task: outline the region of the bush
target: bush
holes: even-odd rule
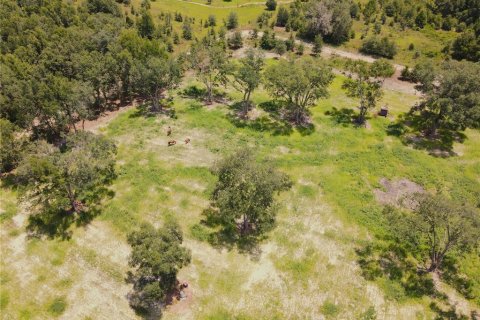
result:
[[[287,24],[289,18],[289,14],[288,10],[284,7],[280,7],[278,12],[277,14],[276,25],[280,27],[285,27]]]
[[[274,0],[267,0],[266,3],[267,10],[271,11],[275,11],[277,6],[277,2]]]
[[[321,310],[322,314],[323,314],[328,317],[334,317],[339,313],[340,309],[337,305],[331,302],[327,301],[322,305]]]
[[[58,316],[62,314],[65,310],[67,306],[67,302],[66,302],[64,297],[58,297],[57,299],[56,297],[48,307],[48,312],[54,316]]]
[[[457,60],[465,59],[476,62],[480,61],[480,37],[475,35],[474,31],[467,31],[461,35],[453,42],[452,47],[452,57]]]
[[[396,55],[397,49],[393,41],[390,40],[386,37],[380,38],[376,37],[372,37],[364,40],[360,49],[361,52],[391,59]]]
[[[232,30],[230,29],[234,29],[238,27],[238,16],[236,12],[231,12],[228,17],[226,24],[227,29]]]
[[[274,48],[275,48],[276,44],[275,33],[266,30],[263,34],[260,40],[260,47],[265,50],[270,50]]]
[[[228,38],[228,44],[229,48],[235,50],[240,48],[243,47],[243,41],[242,36],[240,31],[236,31],[232,36]]]

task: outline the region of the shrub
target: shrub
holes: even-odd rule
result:
[[[266,3],[267,10],[271,11],[275,11],[277,6],[277,4],[276,0],[267,0]]]
[[[238,16],[236,12],[231,12],[228,17],[226,24],[227,29],[232,30],[230,29],[234,29],[238,27]]]
[[[54,316],[58,316],[62,314],[65,310],[67,306],[67,302],[66,302],[64,297],[58,297],[54,299],[48,307],[48,312]]]
[[[365,40],[362,44],[360,51],[367,54],[370,54],[379,56],[392,59],[397,53],[397,49],[393,41],[390,40],[386,37],[380,38],[376,37],[372,37]]]

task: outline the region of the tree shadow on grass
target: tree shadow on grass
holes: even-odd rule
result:
[[[240,235],[236,226],[225,225],[218,216],[213,208],[207,208],[202,213],[203,218],[199,223],[192,226],[190,231],[197,240],[207,242],[215,248],[231,250],[237,248],[239,252],[249,254],[251,258],[255,260],[259,258],[261,254],[259,243],[265,238],[265,236],[252,233],[244,235]]]
[[[184,97],[198,100],[203,100],[203,99],[206,95],[207,92],[206,89],[197,87],[196,85],[191,85],[182,90],[180,94]]]
[[[204,88],[200,88],[195,85],[191,85],[180,91],[180,95],[185,98],[193,99],[200,102],[207,104],[211,104],[206,102],[207,94],[207,90]],[[212,93],[213,97],[212,96],[213,102],[224,104],[227,104],[228,102],[227,96],[225,92],[219,91],[218,89],[214,89]]]
[[[128,271],[125,279],[124,279],[126,283],[133,286],[132,290],[126,295],[126,297],[129,303],[130,307],[134,310],[135,314],[143,319],[150,320],[157,320],[162,318],[163,314],[163,309],[165,305],[170,304],[173,300],[173,295],[168,295],[164,300],[170,300],[169,302],[165,301],[157,301],[150,299],[146,297],[144,292],[145,286],[152,281],[147,277],[140,277],[136,276],[130,271]]]
[[[401,288],[401,292],[394,297],[401,300],[402,295],[417,298],[425,296],[434,296],[436,292],[432,278],[429,274],[419,269],[415,262],[409,258],[406,251],[395,243],[382,244],[379,243],[375,244],[369,244],[361,248],[355,250],[358,257],[358,263],[364,278],[371,281],[382,278],[396,284]]]
[[[274,101],[269,101],[271,102],[259,104],[258,107],[269,113],[266,115],[261,115],[253,119],[248,119],[245,111],[246,111],[242,102],[237,102],[229,105],[229,109],[233,111],[226,116],[232,124],[239,128],[247,128],[261,132],[269,132],[273,135],[290,135],[293,131],[292,125],[280,118],[277,108],[278,106]]]
[[[354,125],[356,120],[355,112],[351,109],[344,108],[338,109],[334,107],[330,110],[325,112],[325,115],[330,116],[335,123],[341,125],[345,127],[352,125]]]
[[[387,134],[389,135],[398,137],[404,145],[411,146],[415,149],[426,150],[430,155],[443,158],[454,156],[457,154],[453,151],[453,146],[455,142],[462,143],[466,140],[466,135],[459,131],[447,128],[437,130],[435,135],[426,134],[424,128],[426,127],[424,118],[420,115],[409,113],[407,113],[400,116],[398,120],[387,127]]]
[[[437,314],[437,317],[434,319],[439,319],[444,320],[442,319],[455,320],[463,320],[476,319],[475,314],[474,316],[473,313],[471,318],[467,316],[463,315],[459,315],[457,314],[455,306],[450,306],[446,311],[445,309],[440,307],[437,303],[433,302],[431,302],[429,306],[431,310]]]
[[[50,239],[59,238],[63,240],[67,240],[71,239],[72,233],[71,226],[74,225],[80,227],[88,225],[100,212],[98,209],[94,209],[87,212],[75,213],[63,210],[55,210],[47,211],[29,216],[27,227],[27,231],[30,237],[46,237]]]
[[[242,102],[237,102],[229,106],[229,109],[233,111],[227,116],[231,123],[240,128],[249,128],[256,131],[263,132],[269,132],[275,136],[287,136],[293,133],[294,127],[303,136],[312,134],[315,130],[315,126],[309,120],[307,114],[307,119],[300,124],[296,124],[292,121],[293,117],[288,113],[284,103],[279,101],[271,100],[259,104],[257,107],[267,113],[252,119],[248,119]]]
[[[73,211],[47,207],[35,214],[31,214],[28,219],[27,227],[26,227],[29,237],[34,237],[38,238],[45,237],[51,239],[58,238],[64,240],[71,240],[72,232],[71,226],[75,225],[77,228],[86,226],[96,217],[101,213],[101,206],[93,204],[99,202],[99,199],[104,197],[113,198],[114,192],[106,188],[102,188],[102,190],[99,190],[89,199],[91,204],[85,210],[75,213]]]
[[[155,117],[159,115],[165,115],[171,118],[176,118],[176,112],[173,106],[173,99],[162,99],[160,102],[160,110],[153,110],[152,106],[146,103],[139,105],[133,113],[128,116],[132,118],[146,117],[145,118]]]

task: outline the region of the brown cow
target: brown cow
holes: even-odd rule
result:
[[[167,136],[170,136],[172,132],[172,130],[170,126],[169,126],[167,130]]]
[[[190,138],[186,138],[184,141],[186,145],[187,144],[191,141]]]
[[[176,144],[176,141],[175,140],[171,140],[169,141],[168,142],[168,146],[172,146]]]

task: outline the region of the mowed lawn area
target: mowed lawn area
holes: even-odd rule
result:
[[[430,298],[410,298],[395,283],[387,281],[368,282],[362,277],[355,250],[384,232],[386,222],[382,215],[382,206],[375,201],[374,190],[381,187],[380,179],[408,179],[430,190],[440,190],[457,199],[477,203],[480,187],[480,133],[469,129],[465,143],[453,145],[457,156],[440,158],[403,144],[397,136],[387,134],[389,126],[419,98],[387,90],[380,106],[388,102],[391,114],[387,118],[372,116],[366,128],[357,128],[349,122],[349,109],[356,111],[356,101],[346,97],[341,87],[343,78],[338,75],[330,88],[330,97],[312,108],[313,129],[299,131],[269,117],[270,97],[261,89],[253,96],[257,104],[256,119],[245,123],[237,121],[230,105],[240,97],[238,93],[227,91],[231,103],[207,106],[180,93],[185,87],[198,84],[190,77],[174,96],[175,118],[163,116],[144,116],[137,107],[125,112],[99,130],[118,143],[117,179],[112,186],[112,197],[104,201],[101,214],[87,227],[72,227],[71,240],[42,240],[25,238],[26,209],[15,204],[16,191],[4,186],[1,190],[1,303],[3,319],[131,319],[137,317],[128,305],[126,295],[130,289],[125,280],[129,250],[125,236],[144,220],[160,227],[166,217],[174,217],[182,227],[186,246],[192,250],[192,263],[180,272],[179,280],[189,282],[188,299],[167,307],[162,319],[307,319],[324,317],[328,319],[360,319],[369,308],[374,307],[379,319],[434,319],[434,313],[429,309]],[[292,176],[293,188],[279,196],[280,210],[276,228],[253,251],[242,252],[230,244],[214,244],[209,241],[209,230],[200,223],[216,178],[209,170],[215,161],[241,147],[255,148],[259,158],[269,158],[283,171]],[[474,278],[477,292],[480,288],[479,261],[471,258],[462,271]],[[173,0],[152,2],[152,9],[159,5],[182,4]],[[166,147],[169,139],[177,139],[177,146]],[[168,125],[174,130],[171,137],[165,136]],[[192,139],[188,145],[182,142],[187,138]]]

